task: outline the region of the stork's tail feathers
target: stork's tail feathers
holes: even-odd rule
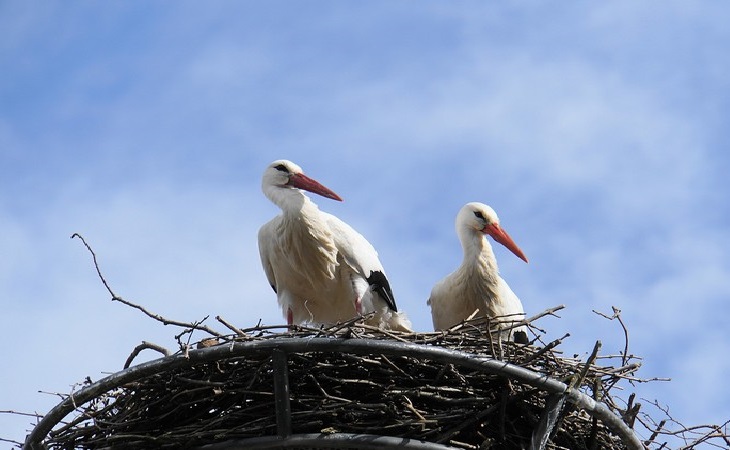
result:
[[[381,309],[365,322],[369,325],[376,326],[381,329],[388,330],[406,332],[413,332],[411,322],[403,312],[395,312],[391,310]]]
[[[413,332],[412,327],[411,321],[407,318],[405,314],[401,312],[390,312],[389,314],[390,316],[387,322],[389,329],[396,331],[409,332]]]

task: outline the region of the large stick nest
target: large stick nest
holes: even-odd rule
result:
[[[296,352],[287,354],[291,434],[324,433],[346,433],[393,436],[446,444],[458,448],[488,448],[527,449],[535,431],[539,429],[547,403],[555,400],[543,389],[522,383],[503,374],[494,374],[408,355],[361,354],[344,352]],[[106,392],[77,407],[74,419],[50,433],[45,445],[57,449],[127,447],[134,448],[189,447],[227,440],[277,435],[277,420],[271,355],[263,353],[188,364],[159,371]],[[198,346],[229,345],[233,342],[278,339],[306,340],[316,337],[402,341],[427,346],[438,346],[508,362],[568,383],[607,404],[614,413],[627,417],[626,411],[614,402],[609,391],[621,379],[631,379],[639,364],[603,366],[563,357],[555,347],[559,340],[542,347],[494,341],[483,326],[468,324],[446,333],[388,333],[357,322],[342,326],[319,329],[258,327],[241,331],[239,335],[209,339]],[[605,424],[567,403],[557,419],[546,448],[561,449],[626,448]]]
[[[530,346],[495,340],[482,320],[469,321],[442,333],[393,333],[375,329],[358,320],[326,329],[277,326],[240,330],[220,317],[215,318],[236,334],[227,336],[199,322],[191,323],[167,319],[115,294],[100,271],[94,250],[76,233],[92,255],[97,274],[113,300],[135,308],[156,321],[184,329],[176,338],[181,350],[174,354],[159,346],[144,342],[133,351],[122,370],[94,383],[88,377],[82,389],[70,394],[58,394],[64,399],[39,420],[26,439],[24,449],[177,448],[202,447],[208,449],[250,448],[255,440],[258,448],[371,448],[389,447],[431,449],[449,447],[468,449],[574,449],[669,448],[656,438],[677,438],[685,450],[706,444],[714,448],[730,447],[729,420],[719,425],[684,426],[656,401],[647,403],[660,412],[661,421],[640,410],[634,394],[622,398],[614,393],[628,383],[661,380],[637,378],[638,358],[628,353],[628,332],[616,307],[613,315],[597,314],[620,323],[626,340],[623,352],[614,356],[598,356],[600,341],[586,361],[563,356],[557,347],[564,337],[545,344],[540,337],[546,334],[532,322],[563,307],[554,307],[524,322],[537,336]],[[143,349],[154,349],[167,357],[127,368]],[[196,349],[181,339],[195,332],[207,333]],[[650,435],[641,443],[636,434]]]

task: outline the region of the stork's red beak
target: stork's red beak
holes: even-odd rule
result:
[[[510,236],[496,223],[491,224],[486,226],[481,231],[488,234],[496,241],[503,245],[507,248],[518,257],[527,263],[529,261],[522,251],[514,242]]]
[[[342,201],[342,198],[338,196],[335,192],[324,186],[315,180],[301,173],[291,175],[288,184],[294,187],[314,193],[333,200]]]

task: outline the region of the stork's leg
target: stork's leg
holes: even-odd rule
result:
[[[293,312],[291,308],[288,308],[287,311],[287,323],[288,325],[292,325],[293,323]]]
[[[354,274],[350,274],[350,279],[352,291],[355,295],[355,299],[354,303],[357,316],[362,316],[362,300],[364,295],[367,288],[367,284],[363,285],[364,281],[360,278],[357,278]]]

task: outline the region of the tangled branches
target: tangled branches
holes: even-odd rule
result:
[[[323,433],[375,434],[441,443],[458,448],[484,448],[489,442],[500,448],[523,448],[528,444],[551,395],[543,388],[511,378],[502,373],[491,373],[406,353],[388,354],[381,351],[363,352],[355,350],[351,352],[288,351],[288,367],[291,434]],[[273,406],[275,395],[273,362],[268,354],[251,353],[246,355],[187,364],[181,367],[167,368],[103,393],[77,409],[77,418],[51,433],[45,444],[52,448],[104,448],[111,444],[137,447],[194,446],[217,441],[275,435],[277,431],[277,414]],[[344,342],[345,348],[359,342],[398,340],[404,343],[457,350],[476,357],[492,355],[489,335],[469,326],[447,333],[386,333],[356,322],[327,329],[297,328],[280,333],[268,326],[242,330],[245,336],[232,336],[219,340],[214,347],[224,348],[238,342],[249,344],[277,340],[304,342],[325,338]],[[553,378],[569,379],[584,369],[582,385],[586,388],[616,377],[631,376],[632,368],[585,366],[576,360],[561,358],[554,350],[548,351],[536,347],[493,342],[501,348],[502,360]],[[615,434],[581,409],[563,409],[561,424],[555,428],[547,448],[624,448]]]

